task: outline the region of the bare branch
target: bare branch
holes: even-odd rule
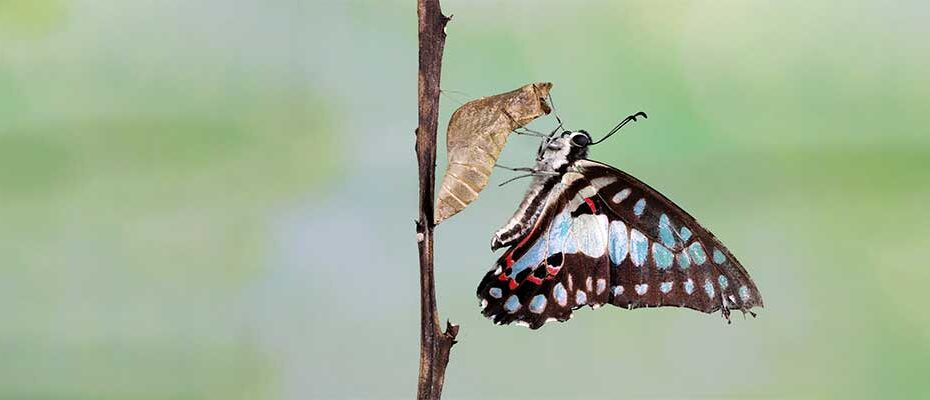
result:
[[[419,175],[419,215],[417,225],[417,236],[421,281],[421,318],[420,363],[417,399],[440,399],[451,348],[455,343],[458,327],[448,322],[445,331],[440,330],[439,316],[436,307],[433,255],[434,204],[435,182],[436,139],[437,135],[442,54],[445,40],[445,26],[450,19],[442,14],[439,0],[418,0],[419,64],[418,89],[418,102],[419,116],[416,134],[416,147]]]

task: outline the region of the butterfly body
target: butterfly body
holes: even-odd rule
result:
[[[492,238],[492,249],[507,248],[479,285],[477,292],[485,316],[500,324],[517,323],[535,329],[552,320],[564,321],[570,318],[573,310],[586,305],[596,308],[606,304],[627,308],[670,306],[685,307],[709,313],[720,310],[727,319],[732,308],[748,312],[753,306],[762,306],[762,298],[747,272],[719,241],[684,211],[657,191],[633,177],[610,166],[586,159],[591,137],[584,131],[566,131],[546,139],[540,147],[534,172],[536,176],[516,213]]]

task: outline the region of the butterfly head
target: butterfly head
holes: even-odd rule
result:
[[[576,131],[564,131],[559,134],[555,134],[542,142],[538,151],[537,160],[537,164],[546,170],[553,171],[559,171],[569,164],[575,161],[586,157],[588,149],[592,142],[591,136],[584,130]]]
[[[645,112],[638,112],[623,119],[601,139],[594,141],[588,132],[584,130],[558,132],[562,125],[559,119],[559,127],[549,136],[545,137],[540,145],[537,156],[537,171],[543,171],[564,172],[567,167],[576,161],[587,157],[588,148],[605,140],[617,132],[629,122],[636,121],[638,117],[647,118]]]

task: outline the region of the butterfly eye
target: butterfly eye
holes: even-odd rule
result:
[[[578,147],[582,147],[587,146],[590,142],[590,140],[587,135],[581,134],[579,134],[572,137],[571,142],[574,146]]]

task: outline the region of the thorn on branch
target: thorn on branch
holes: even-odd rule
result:
[[[458,324],[454,324],[447,320],[447,326],[444,335],[451,341],[451,345],[457,344],[456,338],[458,334],[460,326]]]

